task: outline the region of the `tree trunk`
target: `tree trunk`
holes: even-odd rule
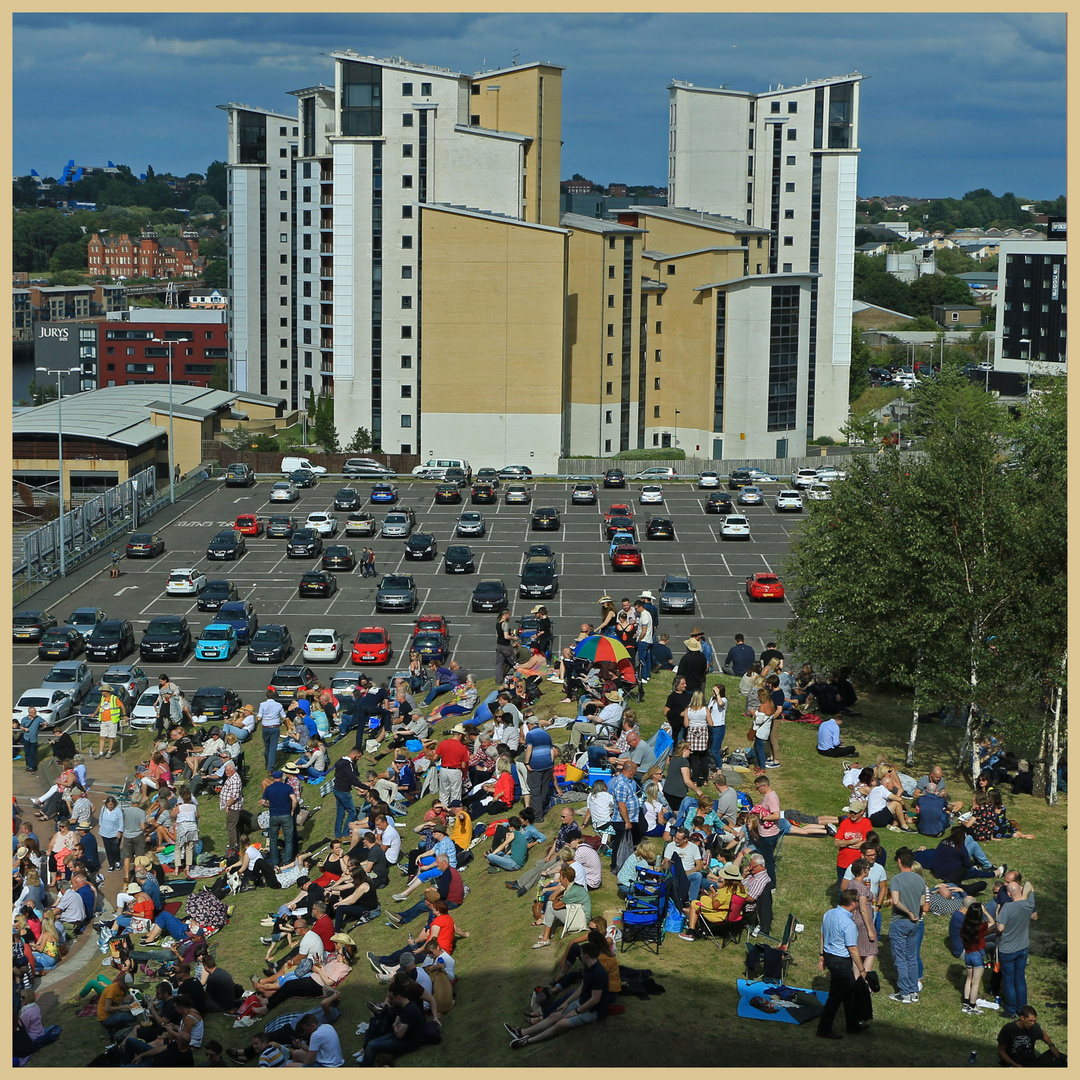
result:
[[[1062,693],[1062,687],[1059,683],[1055,688],[1053,710],[1053,720],[1051,734],[1051,746],[1050,769],[1047,786],[1047,801],[1049,805],[1056,805],[1058,793],[1058,774],[1060,747],[1060,728]],[[1064,651],[1062,661],[1062,679],[1064,679],[1067,666],[1067,650]]]
[[[912,721],[906,753],[905,762],[909,767],[913,764],[914,756],[914,749],[918,730],[919,714],[919,691],[920,687],[917,668],[913,690],[912,715]]]
[[[979,712],[975,699],[978,682],[978,676],[973,658],[970,673],[970,699],[968,705],[968,714],[966,720],[964,737],[960,747],[958,758],[958,767],[963,770],[966,756],[970,755],[969,763],[971,771],[972,781],[979,775],[979,757],[978,734],[980,725]]]
[[[1050,713],[1048,709],[1043,715],[1039,737],[1038,756],[1032,767],[1033,781],[1033,796],[1038,797],[1046,797],[1048,793],[1047,772],[1047,746],[1049,739]]]

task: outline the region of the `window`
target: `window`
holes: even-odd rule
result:
[[[280,233],[279,236],[279,242],[283,243],[287,243],[288,239],[288,233]]]
[[[412,296],[401,296],[401,309],[412,309]]]
[[[400,358],[400,365],[402,369],[412,369],[412,355],[402,355]]]
[[[288,156],[287,148],[281,148],[279,151],[279,157],[284,158]]]
[[[287,307],[289,302],[289,298],[285,296],[281,296],[283,297],[279,297],[279,302],[280,306]]]
[[[481,122],[481,118],[479,114],[470,114],[470,122],[472,126],[480,126]],[[474,87],[474,91],[478,91],[478,87]]]
[[[794,182],[785,182],[785,192],[792,193],[796,191],[796,186]]]
[[[658,363],[662,361],[662,356],[660,348],[655,350],[654,360]]]
[[[788,208],[784,212],[784,219],[789,220],[794,219],[795,214],[793,209]]]
[[[652,441],[652,446],[659,446],[659,434],[653,434]]]
[[[783,246],[793,246],[793,236],[784,236],[783,241]]]
[[[288,179],[288,171],[285,169],[281,169],[279,172],[279,179]]]
[[[285,190],[279,192],[279,201],[288,201],[289,193]]]
[[[613,366],[613,353],[606,353],[606,366],[610,367]]]
[[[311,274],[311,258],[304,258],[302,261],[302,272],[306,274]],[[282,281],[283,285],[285,283],[285,279],[283,277]]]
[[[432,96],[432,83],[428,82],[421,82],[421,96]]]
[[[280,264],[284,265],[288,265],[289,258],[287,254],[281,254],[279,257]]]
[[[80,329],[79,336],[79,341],[94,341],[96,337],[96,332],[92,329]]]
[[[654,377],[654,390],[661,390],[661,381],[660,377]]]
[[[401,268],[401,278],[407,280],[412,278],[412,265],[403,265]]]
[[[786,165],[790,166],[794,166],[796,163],[796,155],[786,155]]]
[[[411,97],[413,94],[413,82],[404,82],[402,85],[402,96],[407,97]]]
[[[408,326],[401,326],[401,339],[412,339],[412,327]]]
[[[660,418],[660,406],[656,405],[658,406],[654,406],[653,417],[656,418]]]
[[[344,137],[382,135],[382,67],[355,61],[344,61],[340,66],[341,83],[340,132]]]
[[[753,184],[748,182],[746,192],[746,200],[749,204],[753,202]]]
[[[304,281],[302,285],[302,295],[305,297],[312,297],[312,286],[310,281]],[[283,278],[281,284],[285,284],[285,280]]]
[[[413,246],[413,239],[411,235],[406,235],[402,237],[402,248],[407,250],[411,250]]]
[[[311,210],[303,210],[302,224],[306,227],[310,227],[312,223],[311,214]]]
[[[797,129],[792,128],[788,128],[786,134],[787,141],[797,141]]]
[[[792,272],[792,265],[794,264],[788,263],[783,263],[782,265],[784,273],[788,273]]]
[[[658,320],[655,324],[655,333],[658,334],[662,333],[662,322]]]
[[[762,272],[762,264],[757,262],[756,267],[756,274],[760,275]]]
[[[310,328],[302,328],[302,344],[312,344],[312,333]]]
[[[481,92],[481,88],[479,84],[475,83],[471,85],[471,96],[479,96]]]
[[[662,306],[663,298],[662,294],[657,294],[655,298],[655,306],[657,307]]]
[[[673,263],[666,266],[666,271],[669,276],[674,275],[676,271],[676,267]]]
[[[796,114],[798,109],[798,101],[787,101],[787,110],[788,114]]]
[[[748,141],[747,148],[751,150],[754,148],[754,129],[748,129]]]
[[[410,128],[414,126],[413,123],[413,115],[410,113],[405,113],[402,117],[402,126]]]
[[[402,188],[409,189],[413,188],[413,179],[412,175],[403,175],[401,183]]]
[[[608,266],[608,279],[615,279],[615,267],[613,264]]]
[[[312,316],[312,309],[310,305],[303,305],[303,316],[304,321],[310,321]]]
[[[126,355],[135,355],[135,349],[132,347],[126,347]]]
[[[306,179],[310,178],[312,174],[311,171],[311,162],[304,162],[302,166],[302,177]]]
[[[607,324],[606,329],[606,337],[614,337],[614,324]]]
[[[313,380],[311,375],[304,375],[304,390],[313,390]]]
[[[304,233],[301,239],[301,249],[307,251],[312,250],[313,243],[311,234]]]
[[[413,158],[413,144],[403,144],[402,149],[402,156],[405,158]]]
[[[109,371],[115,371],[116,367],[117,366],[113,363],[114,364],[107,364],[106,366],[106,370]]]
[[[403,455],[407,455],[411,454],[411,444],[400,444],[400,453]]]
[[[304,351],[304,367],[308,368],[312,367],[312,353],[309,351]]]
[[[760,235],[757,238],[757,248],[760,249],[763,247],[763,239]]]
[[[411,428],[412,424],[412,416],[407,414],[402,414],[400,418],[400,427],[404,429]]]
[[[288,381],[282,380],[279,384],[279,388],[282,390],[288,390]]]
[[[604,447],[606,453],[610,453],[612,449],[612,441],[609,439],[605,440]]]
[[[280,222],[288,222],[288,211],[281,211],[279,216]]]
[[[605,424],[612,424],[612,410],[605,410]]]
[[[116,348],[112,346],[108,346],[106,349],[106,354],[110,355],[114,354]],[[610,358],[610,353],[609,356]]]
[[[402,385],[400,388],[400,396],[403,398],[412,398],[412,387],[409,385]]]
[[[770,112],[773,114],[779,114],[781,110],[780,101],[771,101],[770,104]]]
[[[610,382],[606,382],[606,387],[605,391],[606,395],[611,395],[613,392],[613,382],[608,381]]]
[[[752,156],[747,158],[747,167],[746,171],[748,176],[753,176],[754,159]]]
[[[607,297],[607,308],[614,308],[615,304],[615,299],[614,295],[609,294]]]
[[[615,237],[608,237],[608,246],[609,250],[614,250],[616,246]]]

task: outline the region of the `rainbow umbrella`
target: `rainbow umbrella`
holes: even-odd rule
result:
[[[630,653],[622,643],[613,638],[601,635],[593,635],[583,639],[574,646],[574,652],[577,657],[583,658],[597,663],[606,661],[616,663],[630,658]]]

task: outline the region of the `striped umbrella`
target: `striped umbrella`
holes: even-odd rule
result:
[[[606,661],[616,663],[620,661],[630,659],[630,653],[622,643],[613,638],[601,635],[593,635],[580,640],[574,647],[574,652],[577,657],[586,659],[595,662],[602,662]]]

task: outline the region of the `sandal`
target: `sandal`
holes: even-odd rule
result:
[[[545,925],[543,920],[535,920],[530,923],[531,926],[541,926]]]
[[[545,947],[550,946],[552,943],[551,939],[543,940],[545,939],[540,939],[532,945],[532,949],[539,949]]]

